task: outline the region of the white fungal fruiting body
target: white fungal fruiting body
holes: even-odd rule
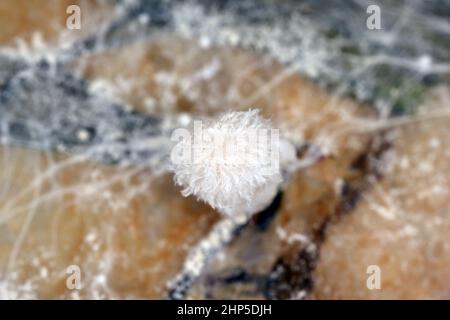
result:
[[[295,148],[289,141],[280,138],[278,130],[272,128],[270,122],[260,117],[257,110],[251,110],[247,112],[230,112],[218,117],[216,121],[194,122],[192,130],[182,129],[171,137],[182,138],[172,150],[171,157],[175,182],[184,188],[182,192],[185,196],[194,195],[220,211],[226,216],[215,225],[208,235],[203,238],[197,246],[190,250],[182,271],[168,284],[171,291],[171,298],[182,299],[193,281],[197,278],[208,263],[232,238],[235,230],[246,223],[254,213],[261,211],[269,205],[275,196],[282,181],[282,171],[288,174],[295,170],[297,161]]]
[[[194,195],[206,202],[227,216],[244,212],[250,214],[263,209],[273,198],[282,179],[279,164],[279,135],[278,130],[272,128],[270,122],[259,115],[257,110],[252,110],[245,112],[231,112],[223,114],[214,121],[200,122],[194,123],[189,136],[178,143],[176,147],[189,155],[182,161],[172,161],[172,167],[176,184],[184,188],[182,192],[184,196]]]

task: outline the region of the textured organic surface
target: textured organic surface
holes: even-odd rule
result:
[[[324,152],[320,159],[287,177],[271,204],[234,232],[230,241],[219,251],[186,292],[186,298],[277,299],[397,299],[450,298],[450,85],[450,9],[447,1],[412,1],[400,6],[395,0],[381,3],[383,30],[368,30],[365,25],[367,2],[231,0],[206,2],[198,1],[0,1],[0,299],[29,298],[167,298],[170,283],[180,273],[190,253],[224,217],[192,196],[184,198],[167,169],[171,130],[188,125],[195,118],[212,117],[223,112],[255,109],[296,146],[297,157],[302,160],[313,146]],[[70,30],[65,27],[68,4],[79,4],[82,14],[82,30]],[[81,289],[67,287],[67,267],[75,265],[81,269]],[[381,289],[369,290],[367,267],[375,265],[381,270]]]

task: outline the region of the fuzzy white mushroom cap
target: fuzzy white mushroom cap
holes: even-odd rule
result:
[[[264,119],[258,114],[258,110],[250,110],[246,112],[229,112],[221,115],[215,120],[209,120],[205,122],[195,122],[192,128],[178,134],[176,138],[182,138],[172,150],[171,157],[175,183],[184,188],[182,192],[184,196],[194,195],[222,213],[228,216],[244,213],[250,214],[261,210],[271,202],[276,193],[282,179],[280,167],[280,142],[278,130],[273,129],[269,120]]]

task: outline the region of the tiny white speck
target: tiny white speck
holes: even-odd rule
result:
[[[433,139],[430,139],[429,143],[430,147],[434,148],[438,148],[440,145],[440,140],[436,138],[431,138]]]
[[[77,131],[77,139],[82,142],[85,142],[89,140],[90,138],[90,133],[85,129],[81,129]]]
[[[146,14],[141,14],[138,19],[139,23],[142,24],[147,24],[149,20],[149,16]]]
[[[103,285],[107,283],[107,279],[105,275],[101,274],[103,275],[98,275],[95,280],[97,282],[95,283],[101,284]]]
[[[209,48],[211,46],[211,42],[210,38],[206,36],[203,36],[201,37],[199,42],[201,47],[204,48]]]
[[[432,63],[432,61],[431,57],[427,55],[422,55],[418,60],[418,66],[420,70],[425,71],[429,70],[430,67]]]
[[[40,274],[41,278],[47,278],[48,274],[48,272],[47,268],[43,267],[40,269]]]

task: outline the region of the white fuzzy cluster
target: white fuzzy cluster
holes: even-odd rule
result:
[[[269,121],[264,119],[258,114],[258,110],[250,110],[246,112],[231,112],[223,114],[214,121],[202,122],[201,134],[196,136],[195,127],[190,130],[192,139],[183,139],[176,147],[183,147],[192,152],[190,161],[176,162],[172,161],[172,167],[176,184],[184,188],[182,192],[184,196],[194,195],[229,217],[241,213],[253,213],[262,209],[271,202],[282,179],[278,162],[274,168],[273,161],[279,161],[278,147],[274,150],[273,146],[266,146],[256,142],[254,138],[255,132],[269,132],[267,141],[270,145],[270,134],[272,127]]]

